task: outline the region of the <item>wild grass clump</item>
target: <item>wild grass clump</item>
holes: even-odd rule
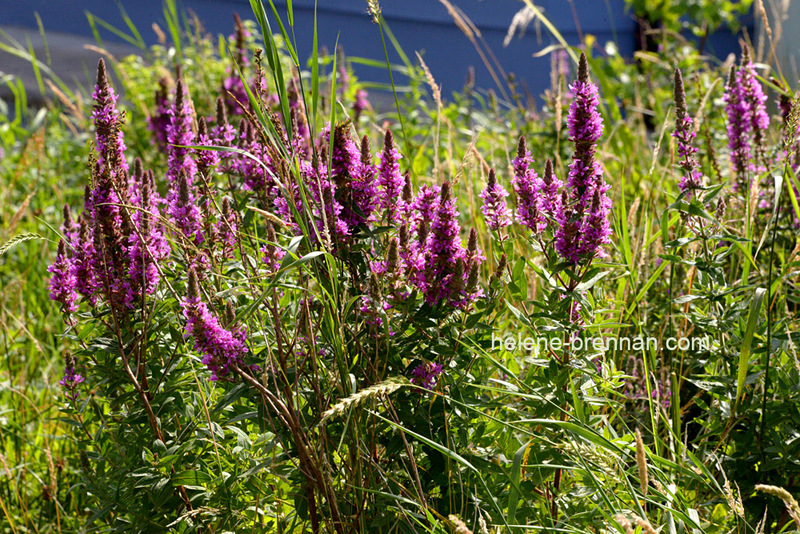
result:
[[[284,23],[254,1],[255,23],[238,19],[220,54],[198,27],[183,28],[172,3],[162,42],[140,57],[100,62],[91,98],[64,93],[39,117],[4,118],[1,192],[19,206],[11,217],[4,211],[2,319],[7,381],[0,502],[10,532],[103,529],[137,532],[523,532],[529,529],[579,532],[767,532],[797,522],[795,433],[798,426],[797,299],[797,153],[800,98],[744,44],[741,59],[719,66],[670,32],[659,33],[663,50],[632,63],[592,49],[559,49],[544,104],[523,101],[512,79],[497,79],[501,96],[469,84],[448,103],[425,64],[390,65],[395,110],[375,111],[342,50],[300,63],[289,10]],[[393,40],[376,1],[367,3],[377,31]],[[30,195],[19,175],[35,177]]]

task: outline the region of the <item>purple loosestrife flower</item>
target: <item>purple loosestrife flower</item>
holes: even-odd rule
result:
[[[93,306],[96,301],[96,297],[95,292],[99,289],[100,285],[98,278],[98,274],[95,269],[96,259],[96,253],[94,249],[94,231],[89,225],[85,217],[81,217],[77,240],[72,244],[74,252],[70,268],[75,281],[76,289],[79,293],[88,299]]]
[[[120,210],[120,201],[117,191],[123,189],[114,183],[110,167],[101,167],[97,162],[93,175],[95,186],[90,194],[92,211],[88,219],[88,225],[92,228],[93,254],[89,261],[89,269],[93,271],[98,282],[98,289],[102,290],[113,308],[122,310],[121,305],[127,305],[128,281],[127,250],[129,237],[132,231],[130,216]],[[124,188],[127,192],[128,185],[126,178]]]
[[[262,259],[267,269],[272,272],[276,271],[280,268],[280,264],[286,252],[278,246],[278,241],[274,226],[271,222],[267,221],[267,231],[266,240],[267,242],[262,245],[260,249],[263,254]]]
[[[761,143],[763,139],[764,132],[768,129],[770,121],[766,108],[766,104],[767,98],[759,81],[757,80],[755,68],[750,58],[749,50],[746,46],[743,51],[741,65],[738,73],[744,94],[744,98],[748,101],[750,114],[748,118],[750,121],[755,140],[757,150],[761,149]]]
[[[597,85],[590,81],[588,73],[588,64],[585,54],[582,52],[579,64],[578,78],[570,87],[574,97],[571,104],[567,120],[570,138],[575,145],[575,149],[568,179],[568,184],[572,192],[572,200],[578,202],[580,209],[585,209],[591,202],[594,189],[602,186],[602,169],[599,162],[595,158],[595,144],[601,136],[603,131],[603,121],[597,110],[599,102]]]
[[[412,372],[411,382],[416,385],[424,389],[433,390],[437,384],[437,378],[443,370],[442,364],[430,362],[418,365]]]
[[[203,228],[201,217],[200,210],[196,202],[195,188],[190,183],[187,170],[182,170],[177,181],[177,193],[168,205],[167,212],[173,223],[185,237],[199,244],[204,241]]]
[[[334,128],[331,164],[330,180],[334,185],[334,198],[343,208],[341,218],[349,228],[351,233],[362,221],[362,215],[358,213],[358,204],[354,197],[356,184],[359,179],[361,167],[361,150],[350,137],[343,125],[338,125]],[[374,167],[371,173],[368,169],[368,180],[362,180],[360,186],[374,188]],[[366,214],[367,218],[371,214],[371,210]],[[373,201],[375,195],[373,190]]]
[[[323,242],[327,242],[328,239],[335,244],[335,242],[346,239],[350,234],[350,229],[347,223],[342,219],[343,207],[335,197],[336,187],[328,178],[326,165],[320,163],[316,165],[306,162],[300,164],[300,171],[306,185],[310,191],[313,202],[312,214],[315,218],[315,223]],[[297,208],[302,211],[302,204],[299,198],[299,191],[294,191]],[[287,202],[286,211],[290,209]]]
[[[372,162],[372,157],[368,138],[365,134],[361,141],[359,163],[356,167],[356,173],[351,184],[352,192],[352,199],[356,209],[355,218],[355,222],[363,224],[372,219],[372,216],[379,203],[377,184],[375,177],[377,173],[377,169]]]
[[[554,172],[552,160],[548,158],[545,162],[545,170],[543,178],[542,201],[542,209],[548,217],[554,218],[560,207],[562,198],[559,191],[563,185],[562,181],[558,179]]]
[[[516,156],[513,160],[514,175],[512,183],[517,199],[517,220],[536,234],[543,232],[547,225],[544,209],[545,200],[543,194],[544,184],[533,168],[533,159],[527,149],[525,137],[521,137],[519,143]]]
[[[414,198],[409,205],[411,228],[412,232],[417,232],[421,224],[425,223],[429,229],[432,221],[435,215],[441,194],[441,188],[438,186],[431,186],[426,184],[422,186]]]
[[[387,130],[384,139],[384,146],[379,158],[378,173],[379,195],[378,204],[379,216],[385,215],[386,223],[393,224],[398,222],[400,218],[399,208],[402,204],[401,194],[406,181],[400,171],[399,161],[402,157],[396,148],[391,130]]]
[[[155,106],[155,110],[148,118],[148,128],[153,134],[152,143],[157,145],[160,149],[165,150],[167,146],[167,132],[170,122],[169,111],[170,107],[168,86],[168,82],[166,78],[159,79],[159,87],[155,92],[154,102]]]
[[[85,381],[84,377],[75,369],[76,364],[75,359],[70,352],[65,351],[65,371],[63,376],[59,383],[64,389],[66,397],[75,401],[78,397],[78,386]]]
[[[194,115],[191,103],[183,81],[179,79],[177,83],[174,104],[169,112],[170,124],[167,130],[168,152],[168,164],[167,177],[171,187],[168,197],[170,204],[174,202],[179,193],[178,186],[178,178],[184,170],[189,185],[192,186],[196,172],[196,165],[191,156],[191,149],[182,147],[195,145],[195,136],[192,128],[192,124]]]
[[[160,273],[157,265],[169,257],[171,250],[170,245],[164,234],[164,229],[158,220],[159,212],[157,201],[152,192],[154,187],[152,172],[148,172],[142,177],[141,192],[141,210],[137,210],[133,215],[133,223],[137,230],[130,234],[128,252],[131,282],[130,287],[131,293],[128,300],[134,303],[142,297],[143,292],[148,295],[153,294],[160,280]]]
[[[50,296],[51,300],[59,302],[63,305],[64,311],[70,313],[77,310],[77,295],[76,290],[77,284],[71,260],[68,255],[65,242],[60,239],[55,261],[47,269],[52,275],[50,282]]]
[[[577,264],[580,258],[580,254],[581,222],[573,207],[569,205],[569,201],[566,190],[562,190],[562,201],[555,217],[557,224],[557,229],[555,233],[555,249],[566,261],[572,264]]]
[[[425,269],[425,285],[424,289],[426,300],[429,304],[434,305],[455,296],[459,296],[462,289],[465,275],[464,268],[464,253],[459,236],[458,212],[456,208],[455,200],[451,198],[449,182],[445,182],[441,188],[440,199],[433,218],[424,251],[426,264]],[[460,262],[460,274],[456,271]]]
[[[245,48],[245,42],[246,38],[249,34],[245,29],[238,14],[234,14],[235,24],[235,33],[232,37],[235,42],[235,53],[232,65],[229,66],[226,71],[226,76],[223,81],[222,93],[226,101],[229,110],[232,115],[243,115],[245,110],[242,105],[247,106],[249,99],[242,79],[239,74],[239,69],[243,72],[249,64]]]
[[[272,163],[266,147],[258,140],[258,133],[255,126],[248,120],[244,119],[242,122],[242,130],[240,133],[239,148],[251,154],[255,159],[242,155],[240,155],[235,168],[242,177],[244,189],[250,190],[258,192],[266,189],[268,182],[267,172],[263,165],[272,168]]]
[[[737,177],[736,188],[745,186],[745,175],[750,168],[751,147],[750,149],[749,134],[753,124],[749,119],[751,113],[750,106],[735,66],[732,66],[725,89],[724,98],[726,105],[726,111],[728,119],[727,131],[729,140],[730,157],[733,170]]]
[[[117,96],[114,90],[109,83],[104,60],[100,59],[98,64],[97,81],[93,94],[94,104],[92,116],[96,131],[96,148],[98,155],[98,164],[102,167],[108,165],[114,174],[122,170],[128,171],[128,166],[124,153],[126,148],[123,138],[120,113],[116,108]]]
[[[507,206],[505,198],[509,193],[498,183],[494,169],[490,169],[489,173],[487,186],[479,195],[484,201],[481,210],[483,214],[486,218],[487,226],[493,230],[499,231],[511,224],[510,211]]]
[[[207,176],[210,170],[214,168],[219,162],[219,152],[211,149],[196,149],[195,152],[197,157],[198,169],[202,175]],[[208,128],[205,118],[201,117],[198,122],[198,133],[196,142],[198,146],[207,147],[214,146],[214,140],[208,132]]]
[[[357,123],[361,115],[369,106],[368,93],[365,89],[358,89],[356,92],[355,98],[352,109],[353,113],[353,119]]]
[[[574,96],[568,116],[569,135],[576,146],[568,178],[570,195],[562,194],[562,203],[555,216],[559,226],[556,232],[556,249],[563,258],[574,265],[582,258],[589,260],[602,253],[602,246],[610,242],[610,224],[608,218],[611,208],[611,201],[606,192],[610,187],[603,178],[602,167],[595,157],[595,144],[603,132],[602,119],[597,110],[599,102],[597,86],[589,80],[587,57],[582,52],[579,64],[578,79],[570,86]]]
[[[193,337],[195,349],[203,356],[202,362],[211,370],[211,379],[216,381],[229,375],[233,368],[242,366],[244,357],[248,350],[246,343],[246,329],[242,327],[232,331],[222,327],[217,319],[209,310],[206,304],[201,300],[197,278],[194,268],[190,268],[189,272],[187,296],[182,303],[183,313],[187,320],[186,337]]]
[[[696,136],[692,126],[692,120],[687,111],[685,92],[681,71],[676,68],[674,75],[674,99],[676,107],[676,117],[675,130],[672,135],[677,141],[678,154],[680,159],[678,164],[685,173],[680,179],[679,186],[681,193],[686,193],[689,199],[693,194],[694,190],[702,187],[702,174],[697,171],[698,165],[695,155],[697,149],[692,146],[693,141]]]
[[[236,130],[228,123],[226,110],[224,102],[222,98],[218,97],[216,101],[216,113],[215,122],[210,135],[214,145],[228,147],[233,147],[236,136]],[[231,152],[220,152],[219,157],[222,162],[228,162],[235,155]],[[228,166],[226,163],[223,170],[228,170]]]
[[[603,255],[603,245],[609,244],[611,232],[609,214],[610,216],[610,202],[604,202],[608,197],[604,197],[600,189],[595,189],[591,206],[586,215],[581,231],[582,232],[580,254],[584,255],[588,258],[592,258],[598,255]]]
[[[232,258],[234,255],[234,249],[237,243],[237,235],[238,231],[237,216],[236,212],[232,209],[229,199],[225,197],[222,203],[220,219],[214,224],[214,231],[217,242],[222,245],[222,253],[225,258]]]

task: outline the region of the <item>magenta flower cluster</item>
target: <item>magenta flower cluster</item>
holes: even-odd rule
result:
[[[575,148],[566,186],[556,177],[551,160],[546,161],[544,177],[540,178],[533,166],[534,161],[526,145],[525,139],[521,137],[513,163],[514,175],[511,180],[517,200],[516,220],[539,238],[552,223],[555,249],[563,260],[574,265],[582,261],[589,262],[596,257],[604,254],[603,247],[610,243],[611,230],[610,223],[611,200],[608,195],[610,187],[604,180],[602,166],[595,156],[596,144],[603,132],[602,119],[598,111],[599,100],[597,87],[589,78],[586,55],[581,53],[577,80],[569,87],[573,97],[567,119],[569,134]],[[505,190],[496,183],[496,176],[492,173],[487,187],[481,195],[484,200],[482,209],[489,227],[496,230],[508,225],[505,208]]]
[[[424,363],[419,365],[412,370],[412,375],[411,382],[420,387],[429,390],[433,390],[437,384],[436,380],[443,370],[443,364],[431,362],[429,363]]]
[[[769,125],[769,116],[766,110],[766,96],[760,83],[756,78],[755,69],[749,57],[748,49],[745,47],[740,65],[731,67],[724,95],[728,120],[727,130],[729,143],[731,165],[737,178],[736,187],[741,188],[748,185],[748,181],[745,177],[749,173],[764,171],[764,155],[761,154],[765,132]],[[754,149],[757,156],[754,161]]]
[[[182,303],[183,312],[187,321],[186,336],[193,338],[195,349],[203,356],[202,363],[207,366],[211,373],[211,379],[216,380],[227,377],[236,367],[242,367],[244,363],[244,358],[248,351],[246,344],[246,330],[244,326],[235,327],[229,330],[223,327],[201,299],[196,272],[193,268],[189,270],[187,296]]]

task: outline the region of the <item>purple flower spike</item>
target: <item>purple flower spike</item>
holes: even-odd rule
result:
[[[543,195],[544,184],[533,168],[533,158],[527,149],[525,137],[520,137],[516,158],[512,161],[514,172],[512,183],[517,199],[517,220],[523,225],[536,234],[542,233],[548,224],[544,212],[545,199]]]
[[[210,149],[199,149],[194,152],[196,152],[198,163],[198,169],[203,175],[207,175],[211,169],[215,167],[219,161],[219,156],[220,152]],[[215,144],[212,137],[209,133],[205,118],[201,117],[198,122],[198,128],[197,145],[204,147],[211,147]]]
[[[154,99],[155,107],[154,113],[148,117],[148,129],[154,134],[151,142],[163,150],[167,147],[167,132],[170,122],[169,110],[170,110],[168,83],[166,78],[159,79],[159,89],[156,90]]]
[[[178,192],[177,185],[181,171],[185,171],[189,184],[192,185],[196,172],[196,165],[191,156],[191,149],[182,147],[195,145],[195,136],[192,129],[192,124],[194,115],[191,103],[183,81],[179,79],[176,88],[176,94],[173,108],[169,111],[170,119],[170,124],[167,130],[168,152],[168,164],[167,177],[171,187],[168,199],[172,203]]]
[[[442,364],[436,363],[424,363],[416,367],[412,372],[411,382],[420,387],[425,389],[432,390],[436,387],[437,383],[436,379],[443,370]]]
[[[353,104],[353,113],[354,121],[357,123],[361,115],[369,106],[368,95],[367,91],[362,89],[358,89],[355,96],[355,100]]]
[[[78,386],[85,381],[84,377],[75,369],[75,359],[69,352],[65,352],[65,370],[63,378],[58,383],[64,388],[66,397],[75,401],[78,397]]]
[[[556,250],[569,263],[576,264],[583,258],[589,261],[603,253],[602,246],[610,242],[610,224],[608,219],[611,208],[611,201],[607,194],[610,187],[604,180],[602,167],[595,157],[595,144],[603,132],[602,119],[597,110],[599,102],[597,86],[589,80],[587,57],[582,53],[580,59],[577,80],[570,86],[574,97],[570,107],[568,121],[570,137],[574,143],[575,149],[568,179],[571,195],[562,194],[562,205],[557,209],[556,216],[559,226],[556,232]]]
[[[555,218],[558,224],[555,234],[555,248],[559,255],[572,264],[577,264],[580,258],[580,231],[581,231],[579,215],[570,207],[566,190],[562,190],[562,201]]]
[[[211,131],[211,137],[215,145],[227,147],[232,147],[236,138],[236,131],[228,122],[225,104],[222,98],[218,97],[216,101],[216,113],[215,124]],[[230,152],[221,152],[219,157],[223,160],[229,160],[234,154]]]
[[[229,375],[233,367],[242,366],[244,356],[248,351],[246,344],[246,327],[240,327],[232,331],[223,328],[200,298],[197,276],[193,267],[189,271],[187,298],[182,302],[183,312],[187,320],[186,337],[191,336],[194,340],[196,350],[203,355],[203,364],[207,366],[211,372],[211,379],[216,381]]]
[[[106,72],[105,60],[100,59],[98,65],[96,88],[93,93],[94,105],[92,116],[96,131],[96,148],[98,155],[98,164],[102,167],[108,164],[113,175],[122,170],[127,171],[128,166],[124,153],[126,148],[123,138],[120,113],[116,108],[117,96],[114,90],[109,83]]]
[[[158,221],[159,212],[157,199],[152,192],[153,188],[153,173],[149,171],[142,177],[141,192],[141,210],[136,210],[132,217],[137,231],[130,234],[128,252],[131,280],[129,301],[135,303],[141,298],[142,294],[153,294],[160,280],[160,273],[157,265],[169,257],[171,249],[170,245],[164,234],[163,226]]]
[[[511,213],[507,206],[505,198],[509,193],[498,183],[494,169],[490,169],[489,173],[487,186],[479,195],[484,201],[481,210],[483,214],[486,218],[487,226],[493,230],[499,231],[511,224]]]
[[[234,249],[237,243],[237,239],[238,227],[236,213],[231,207],[230,200],[226,197],[223,201],[221,209],[221,215],[214,228],[217,240],[222,246],[223,256],[231,259],[234,255]]]
[[[574,96],[567,119],[570,138],[576,147],[568,179],[568,184],[572,190],[572,199],[578,202],[581,209],[585,209],[591,202],[594,189],[601,186],[602,178],[602,169],[599,162],[595,158],[595,144],[601,136],[603,131],[602,119],[597,110],[599,103],[598,90],[596,85],[590,81],[588,73],[588,64],[585,54],[582,53],[579,64],[578,79],[569,87]]]
[[[181,172],[176,185],[177,190],[167,209],[168,213],[176,227],[180,230],[183,235],[198,244],[203,242],[204,238],[200,210],[197,205],[194,185],[190,184],[188,173],[184,170]]]
[[[454,199],[450,196],[450,185],[448,181],[441,186],[439,202],[430,227],[430,232],[426,242],[424,251],[425,263],[425,281],[424,288],[426,300],[429,304],[434,305],[442,301],[460,297],[466,275],[464,261],[465,252],[461,245],[459,234],[458,213]],[[460,262],[460,272],[457,271]]]
[[[747,99],[735,66],[732,66],[725,89],[724,97],[728,119],[727,131],[729,140],[730,157],[733,170],[737,177],[737,186],[742,186],[744,182],[744,174],[749,170],[751,153],[749,135],[752,125],[749,119],[751,112],[749,103]]]
[[[405,181],[399,167],[399,161],[402,157],[396,148],[391,130],[387,130],[384,139],[384,145],[378,168],[379,200],[378,208],[381,214],[386,214],[386,222],[392,224],[399,221],[399,208],[402,204],[401,196]]]
[[[350,185],[352,189],[352,198],[357,212],[356,215],[357,222],[362,223],[372,219],[372,216],[379,202],[377,184],[375,176],[378,172],[376,166],[372,162],[372,157],[368,138],[366,135],[361,139],[359,164],[356,168],[356,173],[353,181]]]
[[[73,312],[77,310],[77,295],[76,291],[77,283],[72,262],[68,256],[65,243],[62,239],[59,243],[56,258],[53,264],[49,266],[47,270],[53,275],[50,281],[50,296],[51,300],[59,302],[63,305],[65,312]]]
[[[680,179],[679,186],[681,193],[686,193],[689,199],[695,190],[702,187],[702,174],[697,171],[698,165],[695,155],[697,149],[692,146],[693,141],[696,136],[692,126],[693,122],[687,110],[684,86],[681,71],[676,68],[674,76],[674,97],[676,108],[676,117],[675,130],[672,135],[676,138],[679,158],[678,164],[685,173]]]

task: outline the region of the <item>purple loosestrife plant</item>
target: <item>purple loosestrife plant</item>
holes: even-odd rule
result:
[[[206,148],[206,149],[195,149],[197,163],[197,167],[201,174],[207,177],[212,169],[214,169],[219,162],[220,158],[219,156],[220,152]],[[214,141],[208,130],[207,124],[205,118],[201,117],[198,122],[197,146],[206,147],[214,146]]]
[[[77,281],[75,277],[75,270],[72,262],[68,255],[66,246],[64,241],[60,239],[58,247],[56,258],[53,263],[47,269],[52,275],[50,282],[50,296],[51,300],[61,303],[65,312],[75,312],[77,309]]]
[[[180,231],[182,235],[197,244],[201,244],[204,240],[202,219],[195,192],[195,187],[190,183],[189,174],[186,170],[182,170],[177,180],[177,191],[167,209],[167,212],[173,223]]]
[[[225,104],[222,98],[218,97],[216,101],[216,111],[215,122],[210,134],[212,140],[214,145],[226,147],[233,147],[236,139],[236,130],[228,122]],[[227,163],[234,155],[232,152],[221,152],[219,155],[220,160]],[[227,170],[227,164],[222,167]]]
[[[459,236],[458,211],[454,200],[451,196],[451,190],[449,182],[445,182],[441,187],[438,205],[435,209],[424,250],[425,266],[424,270],[425,276],[424,292],[426,300],[429,304],[434,305],[440,302],[458,298],[463,287],[464,279],[466,275],[464,267],[464,253]]]
[[[511,213],[504,198],[508,196],[508,192],[498,183],[494,169],[490,169],[488,176],[488,181],[487,186],[479,195],[484,201],[481,210],[486,220],[487,226],[491,229],[498,232],[511,224]]]
[[[603,253],[602,247],[610,242],[610,219],[611,201],[607,194],[610,187],[603,178],[602,166],[595,156],[596,144],[603,132],[602,120],[597,109],[599,102],[597,86],[589,80],[587,58],[582,52],[579,64],[578,78],[570,87],[574,96],[568,116],[569,133],[575,149],[568,179],[569,195],[562,196],[562,204],[556,216],[559,226],[556,232],[556,250],[569,263],[576,264],[583,258],[590,263],[593,258]]]
[[[169,113],[170,107],[168,83],[166,78],[159,79],[159,87],[155,92],[154,102],[155,106],[155,110],[148,118],[148,128],[153,134],[151,142],[159,147],[160,149],[165,150],[167,146],[167,132],[170,122],[170,117]]]
[[[443,364],[430,362],[431,363],[423,363],[419,365],[412,370],[412,375],[411,382],[423,389],[432,390],[437,386],[437,377],[443,372]]]
[[[728,121],[727,130],[729,142],[730,156],[732,168],[736,177],[736,181],[734,185],[738,188],[743,188],[747,186],[746,175],[751,169],[751,149],[749,136],[752,124],[749,118],[751,113],[750,108],[744,89],[741,85],[739,75],[734,64],[731,68],[723,97],[726,103],[726,110]]]
[[[193,184],[197,167],[192,155],[192,150],[184,147],[195,145],[195,135],[192,128],[194,114],[187,90],[183,81],[179,79],[177,83],[174,103],[169,112],[170,124],[167,130],[168,152],[168,164],[167,177],[171,188],[167,199],[173,204],[179,193],[179,177],[183,171],[190,186]]]
[[[357,225],[364,225],[372,219],[379,202],[376,178],[377,169],[372,162],[372,157],[368,138],[365,134],[361,141],[359,162],[355,167],[356,172],[350,185],[352,192],[351,196],[353,205],[353,222]]]
[[[402,157],[395,146],[392,131],[387,129],[384,139],[383,149],[379,157],[380,161],[378,168],[378,211],[377,216],[383,216],[385,221],[389,224],[396,224],[400,219],[400,210],[402,206],[402,192],[406,181],[400,171],[399,161]]]
[[[676,114],[675,129],[672,135],[676,140],[679,159],[678,164],[684,173],[681,178],[679,184],[680,191],[691,198],[695,190],[702,187],[702,174],[698,170],[699,165],[695,156],[697,149],[692,145],[696,134],[693,129],[693,120],[688,114],[684,85],[681,70],[676,68],[674,75],[674,97]]]
[[[541,233],[548,226],[544,211],[545,200],[543,194],[544,184],[533,168],[533,158],[527,149],[525,137],[521,137],[518,145],[516,158],[512,161],[514,172],[512,183],[516,195],[517,205],[517,218],[518,222],[536,234]]]
[[[142,294],[153,294],[160,280],[160,273],[157,265],[169,258],[171,247],[165,235],[163,226],[159,221],[160,213],[157,200],[152,192],[154,187],[152,172],[148,171],[141,177],[141,209],[134,212],[132,216],[134,226],[136,230],[130,234],[128,251],[131,283],[130,287],[131,291],[129,301],[134,302],[141,298]]]
[[[59,385],[63,387],[67,398],[73,400],[77,400],[78,396],[78,387],[86,380],[76,369],[76,362],[74,357],[69,351],[65,351],[65,369],[63,377],[59,382]]]
[[[223,328],[201,299],[198,281],[194,268],[189,268],[187,296],[182,303],[183,312],[187,321],[186,330],[186,336],[193,338],[195,349],[203,356],[202,363],[207,366],[211,373],[211,379],[215,381],[226,377],[232,372],[234,367],[242,367],[244,358],[248,351],[246,344],[246,329],[242,326],[233,331]]]
[[[119,112],[116,108],[117,96],[113,88],[109,83],[104,60],[100,59],[98,65],[97,80],[93,96],[94,104],[92,117],[96,132],[96,148],[98,155],[97,161],[101,168],[109,166],[115,173],[128,170],[128,165],[124,153],[126,148],[121,129],[122,120]]]
[[[238,226],[237,219],[237,213],[232,208],[229,200],[226,196],[222,201],[221,212],[219,219],[214,226],[215,241],[222,247],[222,255],[226,258],[232,258],[234,255],[234,250],[237,243]]]
[[[766,171],[765,134],[770,122],[766,107],[767,98],[760,83],[756,77],[756,72],[750,57],[749,48],[744,46],[741,60],[741,64],[737,74],[743,98],[748,104],[749,115],[747,119],[750,123],[750,129],[753,135],[753,142],[758,162],[754,167],[755,171],[760,173]]]

